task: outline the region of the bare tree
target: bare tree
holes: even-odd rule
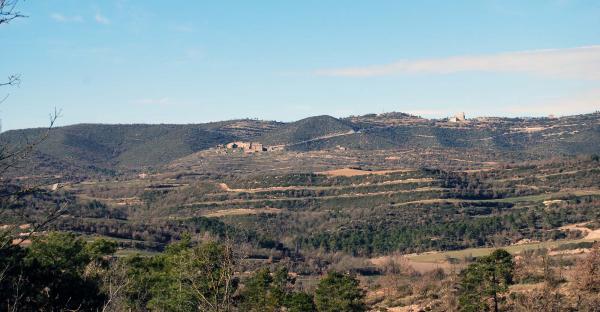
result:
[[[580,311],[597,311],[598,307],[600,307],[600,243],[595,243],[590,252],[586,257],[578,261],[575,270],[575,290],[577,294],[577,309]]]
[[[96,260],[88,264],[85,270],[84,276],[89,279],[93,280],[95,279],[99,280],[102,292],[106,295],[106,299],[102,307],[102,312],[122,311],[124,306],[126,306],[126,289],[131,285],[132,281],[128,274],[127,264],[122,259],[115,258],[109,259],[107,263],[101,263],[105,260],[100,261]]]
[[[26,16],[22,14],[16,10],[16,6],[20,0],[0,0],[0,25],[7,24],[11,21],[18,18],[24,17]],[[16,74],[13,74],[8,76],[7,80],[3,82],[0,82],[0,87],[7,86],[14,86],[20,84],[20,75]],[[5,101],[8,96],[7,95],[0,99],[0,104]]]
[[[182,267],[186,273],[181,280],[188,283],[193,291],[199,299],[198,308],[203,311],[224,312],[232,310],[233,302],[233,296],[235,289],[234,281],[235,265],[239,259],[231,241],[227,240],[219,249],[220,259],[210,259],[211,254],[210,249],[206,246],[192,249],[190,255],[184,259]]]
[[[49,117],[49,125],[42,133],[33,138],[24,137],[24,143],[13,147],[6,144],[0,144],[0,177],[4,175],[9,170],[15,167],[26,159],[37,146],[47,139],[61,113],[59,110],[55,109],[53,113]],[[1,193],[0,196],[4,196]]]
[[[60,111],[55,109],[50,115],[49,126],[33,138],[25,137],[21,144],[10,144],[0,141],[0,201],[5,202],[9,202],[17,197],[33,193],[40,185],[9,185],[6,180],[5,176],[8,171],[16,167],[27,159],[38,145],[47,139],[57,120],[60,116]],[[22,236],[15,241],[10,240],[15,231],[19,230],[15,224],[11,225],[3,224],[7,217],[6,210],[0,208],[0,243],[0,249],[5,248],[11,244],[20,244],[24,242],[28,236]],[[26,17],[18,11],[17,6],[20,0],[0,0],[0,26],[7,24],[16,19]],[[65,211],[60,205],[49,210],[46,217],[32,225],[29,229],[29,234],[37,232],[59,217]],[[18,86],[22,80],[19,74],[10,74],[5,82],[0,81],[0,87],[5,87]],[[0,104],[7,100],[8,94],[0,99]]]

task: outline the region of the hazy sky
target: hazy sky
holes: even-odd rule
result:
[[[21,74],[22,82],[18,88],[0,88],[0,98],[10,94],[0,109],[4,129],[44,126],[54,106],[63,110],[60,125],[86,122],[99,123],[190,123],[246,117],[289,121],[320,114],[339,116],[387,111],[409,112],[427,117],[443,117],[463,110],[468,115],[563,115],[600,110],[600,1],[557,0],[553,1],[335,1],[331,0],[301,1],[185,1],[115,0],[95,1],[29,0],[19,2],[20,10],[29,17],[0,27],[0,79],[12,73]]]

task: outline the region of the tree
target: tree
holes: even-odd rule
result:
[[[213,242],[205,243],[197,246],[193,246],[188,236],[178,243],[170,245],[164,253],[157,256],[147,258],[135,257],[128,261],[131,284],[126,291],[130,307],[142,310],[148,308],[161,311],[231,311],[233,307],[233,295],[237,288],[237,279],[233,277],[236,257],[231,247],[227,244],[220,244]]]
[[[559,289],[561,281],[560,275],[557,271],[556,265],[561,266],[561,261],[553,261],[547,250],[541,249],[534,252],[533,250],[521,252],[521,257],[515,269],[515,277],[523,282],[543,280],[543,287],[540,288],[514,294],[514,309],[518,311],[562,311],[567,309],[564,296]],[[542,274],[538,274],[541,268]]]
[[[64,212],[63,207],[57,206],[47,211],[46,217],[33,223],[29,230],[29,235],[23,236],[13,239],[19,231],[17,224],[6,224],[12,213],[7,209],[0,209],[0,223],[5,225],[0,231],[0,254],[2,258],[0,262],[0,294],[2,301],[0,307],[8,309],[18,309],[21,303],[30,305],[34,305],[44,298],[28,299],[31,301],[24,301],[27,296],[32,296],[32,293],[25,293],[26,288],[30,290],[40,282],[36,280],[27,282],[27,278],[34,278],[34,273],[51,275],[58,272],[53,271],[41,272],[42,268],[36,267],[26,270],[25,256],[28,253],[19,246],[32,235],[42,229],[48,224],[58,218]],[[13,168],[27,158],[37,145],[46,139],[60,114],[55,110],[55,114],[50,116],[50,126],[40,136],[32,140],[27,139],[25,143],[14,146],[0,142],[0,178],[4,176],[6,172]],[[1,179],[0,188],[0,206],[8,206],[20,197],[33,193],[38,188],[35,186],[9,185],[5,179]],[[0,27],[16,19],[26,17],[17,10],[18,0],[0,0]],[[11,73],[5,81],[0,81],[0,87],[14,86],[20,84],[20,75]],[[7,95],[0,98],[0,105],[9,97]],[[48,303],[53,304],[57,303],[58,297]],[[76,287],[76,283],[67,283],[67,285]],[[57,279],[52,282],[61,282],[63,279]],[[79,301],[74,299],[71,303]],[[59,309],[65,309],[64,305]]]
[[[359,286],[360,282],[355,277],[335,272],[329,272],[325,277],[321,279],[315,292],[315,302],[318,312],[327,312],[342,311],[347,312],[366,311],[366,306],[364,302],[365,292]]]
[[[16,10],[16,5],[18,4],[19,0],[0,0],[0,25],[9,23],[11,21],[17,18],[24,17],[26,17]]]
[[[0,250],[0,261],[6,269],[0,282],[0,310],[51,311],[80,310],[97,310],[101,308],[106,300],[106,296],[100,289],[100,282],[97,277],[86,274],[89,266],[95,263],[96,259],[101,258],[107,255],[98,252],[90,253],[85,241],[73,234],[52,232],[47,234],[33,237],[31,247],[25,248],[15,244]],[[109,252],[114,250],[102,249]]]
[[[126,290],[132,282],[128,274],[127,262],[120,259],[115,259],[107,264],[102,262],[95,262],[87,268],[86,275],[95,277],[99,282],[101,291],[105,296],[105,300],[102,307],[102,312],[115,312],[122,311],[128,304]]]
[[[302,292],[295,292],[291,290],[295,280],[289,277],[288,271],[284,266],[272,272],[267,268],[260,269],[245,282],[243,290],[241,293],[241,310],[257,312],[266,311],[279,311],[284,308],[288,311],[300,311],[305,312],[315,311],[312,296]]]
[[[600,305],[600,243],[595,243],[590,252],[585,258],[579,260],[575,269],[575,278],[576,276],[575,290],[577,294],[577,309],[583,311],[598,311],[593,309],[594,306],[597,309]]]
[[[493,311],[498,312],[500,303],[502,301],[501,294],[507,291],[509,286],[513,281],[514,264],[512,255],[503,249],[497,249],[489,255],[484,257],[479,258],[476,262],[471,264],[461,273],[462,277],[459,301],[462,311]]]
[[[264,268],[259,270],[251,277],[246,282],[242,294],[242,310],[255,312],[262,311],[274,311],[279,308],[281,303],[274,298],[271,293],[271,289],[273,286],[273,280],[269,268]]]
[[[19,291],[24,285],[25,283],[23,276],[23,265],[26,254],[26,250],[17,245],[9,244],[0,249],[0,310],[7,311],[16,310],[23,296]],[[2,241],[10,241],[10,237],[7,237],[8,233],[0,233],[0,236],[4,236]]]
[[[39,144],[46,140],[57,119],[59,118],[60,112],[56,110],[50,116],[50,123],[46,131],[42,131],[40,135],[35,138],[26,138],[24,143],[13,146],[4,142],[0,141],[0,177],[4,176],[6,172],[15,167],[26,159]],[[0,204],[13,202],[20,197],[30,194],[36,190],[38,186],[8,185],[4,178],[0,184]],[[26,17],[17,10],[18,0],[0,0],[0,26],[7,24],[16,19]],[[49,210],[45,218],[34,223],[28,232],[33,233],[40,230],[60,216],[64,211],[61,206],[54,209]],[[6,248],[13,243],[12,237],[18,231],[16,223],[0,229],[0,249]],[[14,86],[20,84],[20,76],[17,74],[10,74],[6,81],[0,81],[0,87]],[[7,209],[0,209],[0,221],[8,221]],[[26,238],[24,235],[21,239],[16,240],[16,244],[21,244]],[[0,105],[7,99],[8,95],[0,98]]]
[[[22,17],[26,17],[16,10],[19,0],[0,0],[0,25],[7,24],[13,20]],[[12,86],[20,84],[20,76],[15,74],[10,74],[5,82],[0,82],[0,87],[7,86]],[[0,103],[4,102],[9,95],[0,98]]]
[[[286,306],[289,312],[312,312],[317,311],[313,298],[311,295],[304,292],[294,292],[287,296],[286,302]]]

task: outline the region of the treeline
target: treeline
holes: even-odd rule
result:
[[[455,207],[443,209],[435,209],[436,213],[430,213],[428,208],[407,207],[411,214],[401,211],[383,216],[367,216],[365,220],[357,220],[349,224],[309,234],[299,234],[297,242],[302,248],[323,250],[328,252],[343,251],[354,255],[367,256],[386,254],[396,251],[411,253],[432,250],[454,250],[475,247],[488,247],[502,245],[509,245],[525,238],[533,239],[541,241],[581,237],[582,232],[569,232],[556,229],[562,225],[600,219],[600,211],[594,208],[600,204],[600,200],[593,197],[584,197],[552,207],[541,206],[517,209],[510,209],[494,206]],[[494,214],[473,217],[475,209],[477,213],[489,212]]]
[[[345,176],[328,176],[323,174],[309,173],[294,173],[275,175],[245,176],[234,175],[226,176],[221,176],[220,179],[224,181],[232,188],[256,188],[276,186],[347,186],[361,184],[373,184],[382,183],[388,181],[415,178],[420,178],[430,176],[437,173],[437,170],[424,168],[402,172],[392,172],[385,174],[377,174],[354,176],[347,177]],[[353,169],[363,170],[368,173],[369,168],[354,167]]]
[[[518,259],[501,249],[476,259],[457,274],[436,270],[426,274],[416,273],[404,264],[392,262],[383,265],[384,274],[374,287],[364,283],[353,274],[331,271],[317,278],[315,286],[310,288],[300,287],[297,283],[297,274],[282,266],[273,268],[264,266],[250,272],[240,270],[241,255],[236,247],[229,242],[219,243],[213,242],[193,243],[188,236],[177,242],[169,245],[163,253],[150,256],[115,257],[116,243],[102,239],[88,242],[73,234],[54,232],[33,237],[30,246],[24,247],[19,243],[10,243],[10,236],[1,236],[0,265],[3,269],[0,281],[0,310],[7,311],[219,311],[361,312],[377,308],[381,311],[388,310],[380,302],[367,299],[367,289],[387,293],[383,300],[389,305],[394,297],[408,298],[421,304],[424,311],[594,311],[600,301],[600,246],[596,245],[588,254],[578,260],[557,261],[549,257],[546,251],[526,252]],[[533,287],[531,291],[515,292],[510,287],[517,283],[543,283],[543,289]],[[565,265],[573,267],[573,282],[567,283],[561,273]],[[575,298],[570,293],[578,293]]]
[[[116,238],[139,241],[148,243],[144,249],[152,249],[160,251],[168,244],[174,241],[180,240],[186,232],[196,236],[203,236],[207,235],[216,239],[230,239],[236,242],[253,244],[258,247],[278,245],[273,239],[250,230],[238,228],[224,223],[218,219],[201,217],[196,217],[180,220],[170,220],[162,222],[144,222],[124,221],[112,219],[88,219],[70,216],[63,216],[50,225],[52,230],[71,231],[84,234],[97,234]]]
[[[321,278],[314,292],[306,292],[295,288],[295,278],[284,266],[272,271],[266,267],[248,275],[237,270],[241,257],[232,244],[211,242],[193,244],[188,236],[176,243],[170,244],[163,253],[148,257],[134,256],[123,258],[115,258],[116,243],[102,239],[91,242],[87,242],[73,234],[61,232],[55,232],[34,237],[29,247],[11,244],[9,236],[3,234],[0,249],[0,265],[3,269],[0,281],[0,310],[5,311],[229,311],[294,311],[298,312],[323,311],[366,311],[365,293],[356,277],[331,271]]]

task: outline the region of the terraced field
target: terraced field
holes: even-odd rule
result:
[[[56,228],[131,240],[144,251],[165,245],[186,232],[233,236],[257,246],[277,246],[303,254],[340,252],[359,257],[377,257],[396,253],[413,254],[411,261],[441,265],[438,257],[431,261],[421,253],[436,250],[442,259],[458,257],[470,252],[477,254],[498,246],[507,246],[511,250],[519,251],[525,248],[554,247],[561,242],[579,242],[586,233],[564,226],[584,222],[596,222],[600,216],[597,207],[600,197],[600,170],[597,162],[579,158],[516,164],[475,157],[451,157],[468,161],[449,163],[444,166],[411,166],[412,155],[397,153],[391,166],[387,160],[388,152],[374,152],[364,158],[357,152],[335,154],[285,152],[269,155],[229,155],[212,163],[214,155],[205,154],[192,165],[191,159],[176,163],[162,171],[110,180],[88,180],[61,185],[58,192],[69,196],[73,210],[61,218]],[[263,163],[249,172],[248,163]],[[528,240],[536,243],[515,245]]]
[[[114,177],[77,179],[58,184],[50,180],[41,192],[19,199],[10,207],[25,207],[17,218],[41,215],[42,211],[61,209],[63,213],[51,225],[50,229],[84,234],[87,239],[105,238],[117,241],[119,258],[137,255],[148,257],[159,254],[170,244],[188,236],[194,243],[214,240],[233,244],[239,256],[239,276],[243,277],[259,268],[285,266],[297,277],[295,287],[306,290],[314,289],[324,272],[331,270],[354,273],[368,289],[368,300],[378,306],[410,308],[414,302],[436,302],[441,300],[436,293],[426,300],[414,295],[419,292],[423,280],[441,287],[474,261],[500,247],[515,255],[515,259],[537,259],[535,270],[517,286],[525,289],[544,276],[541,268],[546,255],[567,267],[585,257],[594,242],[600,240],[600,165],[597,157],[570,157],[526,161],[471,151],[445,151],[428,150],[426,157],[410,150],[384,151],[294,152],[287,151],[261,154],[217,154],[213,151],[204,151],[179,159],[160,169],[128,172]],[[403,285],[412,286],[410,294]]]

